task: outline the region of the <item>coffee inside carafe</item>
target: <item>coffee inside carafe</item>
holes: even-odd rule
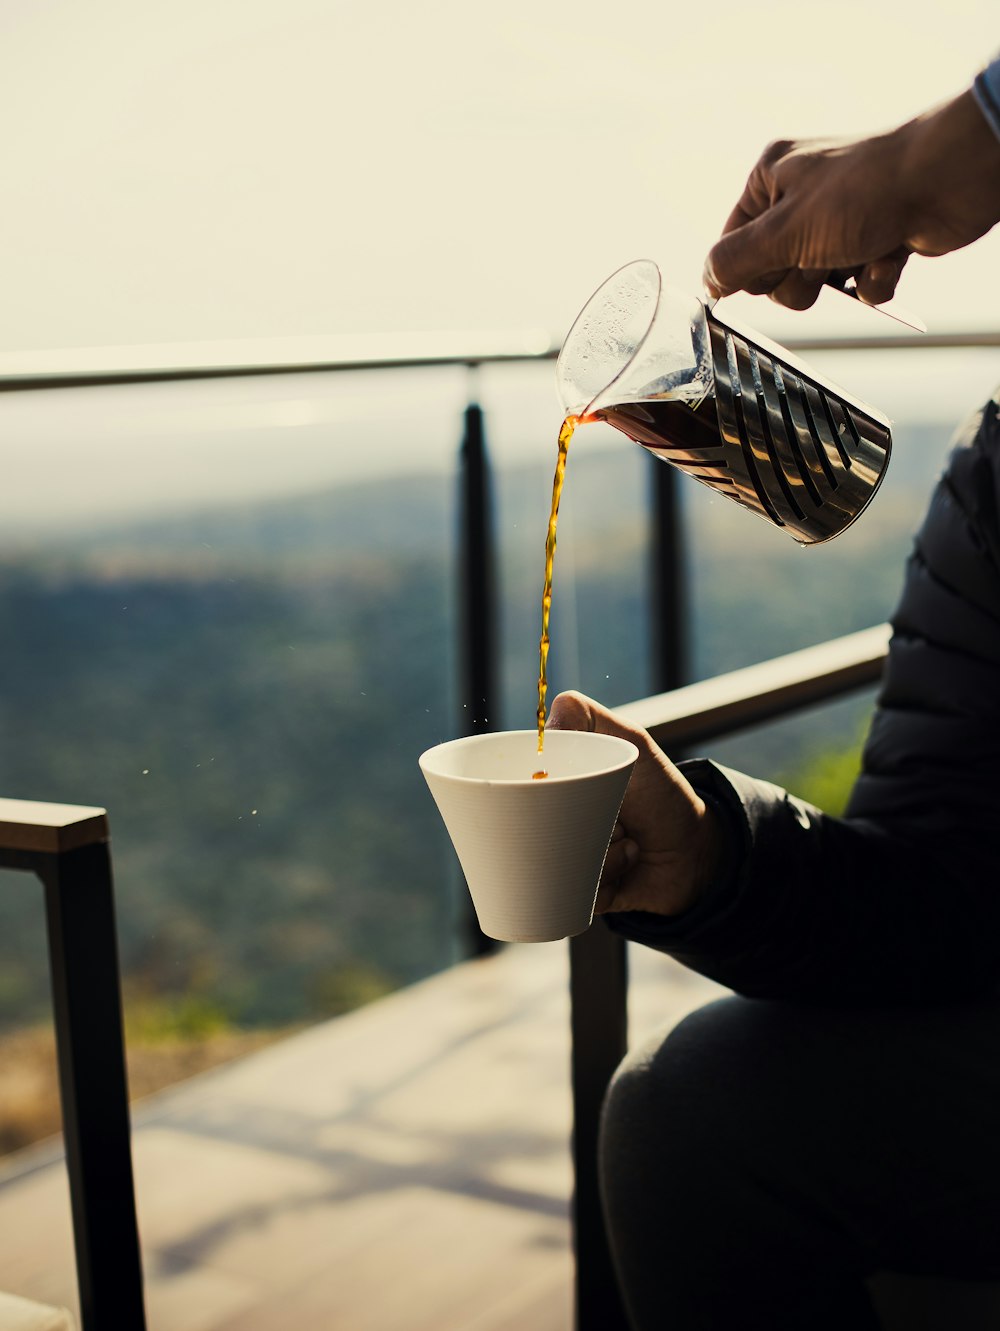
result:
[[[683,461],[691,466],[713,472],[724,464],[722,441],[719,430],[714,395],[710,395],[693,407],[687,403],[678,401],[631,402],[603,408],[593,414],[592,419],[606,422],[662,458],[675,464]]]

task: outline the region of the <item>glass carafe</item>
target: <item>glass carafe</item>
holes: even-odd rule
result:
[[[890,421],[767,339],[726,322],[706,302],[665,287],[656,263],[639,259],[614,272],[587,302],[565,339],[557,364],[557,386],[565,412],[578,417],[604,420],[660,458],[787,532],[797,543],[812,544],[832,539],[850,525],[871,501],[885,473],[891,450]]]

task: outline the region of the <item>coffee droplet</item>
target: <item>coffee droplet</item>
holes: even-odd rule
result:
[[[532,773],[532,779],[537,780],[546,779],[548,775],[547,771],[541,770]]]

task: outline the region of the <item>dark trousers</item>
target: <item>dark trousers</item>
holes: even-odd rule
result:
[[[858,1010],[797,1006],[733,997],[710,1004],[629,1056],[616,1075],[606,1102],[601,1148],[602,1187],[616,1265],[635,1331],[872,1331],[880,1326],[866,1282],[874,1272],[890,1271],[974,1280],[1000,1280],[1000,999],[974,1005]]]

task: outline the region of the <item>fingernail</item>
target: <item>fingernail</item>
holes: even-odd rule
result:
[[[630,839],[626,839],[622,842],[621,847],[626,863],[630,868],[638,861],[639,855],[639,849],[636,843]]]

